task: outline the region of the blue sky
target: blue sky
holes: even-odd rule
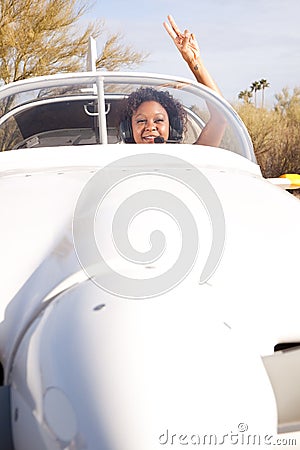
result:
[[[151,53],[146,62],[139,66],[138,71],[157,72],[191,78],[192,74],[178,52],[162,25],[168,14],[172,14],[181,30],[187,28],[195,33],[199,44],[203,60],[228,101],[237,101],[237,95],[241,90],[248,89],[252,82],[264,78],[268,80],[271,86],[266,92],[266,99],[269,106],[274,104],[274,95],[281,91],[283,87],[293,88],[300,85],[300,0],[185,0],[181,1],[175,0],[96,0],[91,11],[91,17],[104,18],[107,29],[113,32],[121,32],[124,36],[124,43],[132,45],[135,50]],[[97,44],[100,53],[102,43],[100,39]]]

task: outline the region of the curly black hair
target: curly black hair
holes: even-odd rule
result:
[[[129,120],[131,122],[132,117],[135,112],[142,103],[149,101],[154,101],[161,104],[167,112],[169,119],[171,128],[172,127],[172,123],[179,122],[181,130],[185,130],[186,126],[187,117],[186,112],[183,106],[180,101],[176,99],[167,91],[162,91],[149,87],[140,87],[135,91],[130,94],[126,100],[125,105],[122,111],[121,118],[121,122],[125,120]]]

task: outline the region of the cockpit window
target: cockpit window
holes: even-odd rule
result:
[[[228,104],[208,89],[192,82],[184,82],[150,75],[101,73],[99,76],[83,74],[75,74],[68,76],[56,76],[38,79],[26,80],[22,83],[17,82],[0,89],[0,143],[2,151],[27,148],[107,144],[115,144],[121,142],[119,130],[120,116],[124,101],[131,92],[140,87],[150,86],[156,89],[167,91],[184,105],[188,120],[184,136],[183,143],[194,143],[205,125],[209,117],[209,105],[218,110],[220,114],[224,115],[227,125],[220,147],[232,151],[255,161],[251,140],[241,120]]]

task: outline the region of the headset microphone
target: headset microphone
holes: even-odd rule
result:
[[[165,140],[162,136],[158,136],[154,138],[154,143],[158,144],[167,143],[179,143],[179,140]]]

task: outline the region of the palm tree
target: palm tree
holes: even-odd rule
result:
[[[255,106],[256,107],[257,105],[256,92],[261,89],[261,85],[259,81],[254,81],[250,87],[251,92],[255,91],[254,92]]]
[[[251,101],[251,99],[253,95],[251,91],[247,90],[243,91],[240,91],[239,95],[238,93],[238,98],[243,100],[246,103],[250,103]]]
[[[260,82],[259,81],[262,91],[262,103],[261,105],[263,109],[264,106],[264,90],[271,85],[270,84],[266,79],[261,79]]]

